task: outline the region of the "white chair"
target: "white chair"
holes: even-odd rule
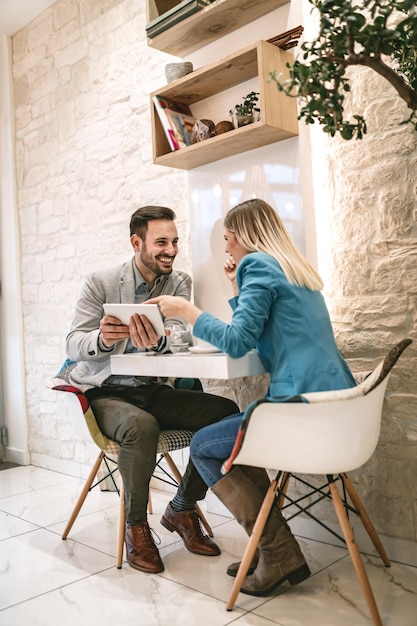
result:
[[[118,468],[117,461],[119,446],[115,441],[110,440],[100,431],[92,409],[86,396],[82,391],[69,383],[69,372],[76,363],[66,361],[57,376],[48,382],[48,388],[58,391],[64,391],[69,405],[69,411],[74,432],[83,440],[92,441],[97,445],[100,451],[96,460],[85,483],[62,535],[62,540],[66,539],[81,509],[88,494],[93,488],[110,480],[110,488],[118,492],[120,497],[120,503],[118,527],[116,564],[119,570],[122,566],[125,529],[124,494],[121,476],[117,482],[114,475]],[[169,452],[189,447],[194,432],[187,430],[161,430],[158,441],[157,452],[159,456],[155,464],[165,475],[165,479],[159,476],[155,477],[177,487],[182,477]],[[197,503],[196,510],[202,524],[209,536],[213,538],[213,531]],[[166,471],[161,464],[162,459],[166,461],[171,474]],[[149,493],[148,512],[152,513],[151,497]]]
[[[385,565],[391,564],[376,531],[356,491],[346,473],[360,467],[368,461],[377,446],[380,430],[383,403],[390,370],[411,340],[406,338],[396,346],[362,383],[351,389],[325,392],[307,393],[292,401],[284,403],[267,399],[255,403],[247,410],[231,456],[224,465],[224,472],[228,471],[234,464],[261,467],[277,471],[263,502],[236,577],[226,609],[232,610],[254,554],[272,506],[278,494],[281,501],[285,498],[285,485],[280,492],[281,481],[287,482],[288,474],[304,474],[325,475],[333,504],[357,575],[375,625],[382,626],[381,619],[345,507],[335,481],[340,479]]]

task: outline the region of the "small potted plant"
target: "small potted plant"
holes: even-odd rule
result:
[[[243,103],[235,105],[229,112],[230,115],[235,128],[237,128],[254,122],[254,111],[258,112],[261,110],[255,106],[259,99],[259,92],[252,91],[247,95],[243,99]]]

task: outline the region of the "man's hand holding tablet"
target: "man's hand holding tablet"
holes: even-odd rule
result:
[[[147,348],[154,347],[158,342],[161,336],[165,335],[164,322],[160,311],[158,305],[145,303],[139,304],[106,303],[103,305],[105,316],[102,321],[105,326],[121,324],[128,327],[130,339],[135,347],[143,347]],[[106,340],[107,333],[102,332],[103,340],[106,345],[110,346]],[[122,339],[127,338],[124,336],[119,338]]]

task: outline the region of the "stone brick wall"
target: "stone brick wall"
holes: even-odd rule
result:
[[[54,374],[65,357],[64,340],[83,279],[88,270],[117,263],[131,256],[127,225],[131,212],[142,203],[162,203],[173,207],[177,213],[182,248],[176,266],[190,272],[190,264],[186,173],[152,165],[149,93],[164,82],[164,64],[173,58],[147,47],[144,35],[146,3],[133,0],[59,0],[13,38],[13,71],[15,92],[18,213],[21,236],[22,285],[30,449],[35,463],[48,467],[55,458],[71,473],[77,465],[88,464],[97,450],[74,438],[64,398],[44,388],[47,378]],[[416,133],[399,124],[406,110],[386,83],[368,71],[355,72],[353,105],[364,107],[370,133],[360,142],[327,141],[313,146],[314,159],[324,173],[323,203],[316,202],[318,239],[326,264],[319,268],[326,276],[326,292],[339,345],[354,370],[368,370],[403,336],[415,337],[417,284],[416,267],[417,160]],[[417,343],[408,349],[391,377],[384,412],[381,441],[374,458],[353,477],[363,479],[360,490],[378,530],[397,537],[417,539],[417,469],[416,450],[417,426],[415,374]],[[266,388],[263,378],[250,387],[243,380],[230,390],[211,384],[211,390],[235,395],[242,406]]]
[[[417,260],[417,134],[410,125],[399,125],[408,116],[407,107],[387,82],[367,68],[356,68],[352,73],[352,101],[348,104],[347,113],[362,113],[367,120],[368,132],[363,141],[345,141],[338,139],[326,141],[320,159],[325,168],[323,178],[327,181],[326,198],[326,225],[320,219],[320,206],[316,206],[318,228],[327,232],[327,251],[326,285],[327,299],[338,342],[352,369],[360,371],[369,369],[395,344],[405,336],[415,340],[401,357],[390,378],[384,410],[380,442],[376,452],[364,468],[354,474],[371,517],[380,531],[389,535],[417,540],[417,398],[416,394],[417,350],[416,334]]]

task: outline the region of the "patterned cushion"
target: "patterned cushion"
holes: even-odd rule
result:
[[[48,380],[46,384],[46,388],[57,390],[57,387],[61,386],[65,384],[69,385],[70,383],[69,377],[72,370],[76,365],[77,363],[69,359],[66,359],[57,374],[53,378]]]
[[[393,347],[383,361],[359,384],[355,387],[348,389],[329,391],[306,393],[302,394],[302,398],[310,403],[317,402],[324,402],[347,399],[367,394],[379,385],[389,373],[406,347],[412,343],[412,340],[407,338],[403,340]]]
[[[185,430],[161,430],[158,441],[157,452],[162,454],[171,451],[182,449],[188,447],[190,444],[191,439],[194,433],[193,431]]]
[[[403,352],[412,342],[411,338],[406,338],[401,341],[395,346],[393,347],[385,358],[382,364],[382,369],[381,369],[379,378],[375,381],[373,385],[369,390],[370,391],[380,383],[389,373]]]
[[[354,387],[338,390],[303,393],[301,397],[309,403],[335,401],[348,399],[364,395],[373,387],[374,383],[379,377],[382,367],[382,363],[380,363],[375,370],[374,370],[359,384]]]

